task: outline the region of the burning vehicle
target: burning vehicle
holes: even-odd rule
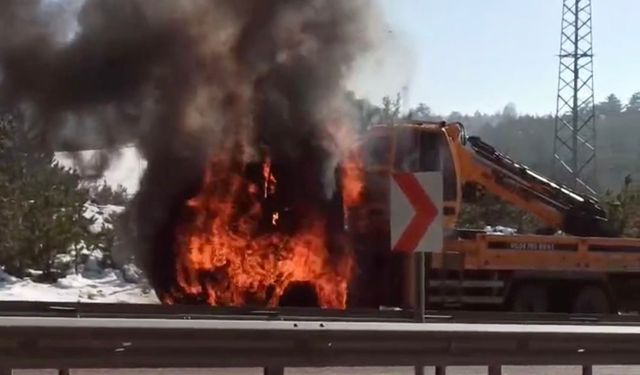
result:
[[[328,308],[345,308],[347,304],[348,288],[354,266],[351,248],[343,228],[342,193],[337,191],[326,198],[321,183],[306,185],[300,181],[318,174],[311,171],[306,175],[284,162],[279,164],[266,157],[262,163],[236,164],[228,160],[211,160],[207,166],[206,173],[194,195],[186,199],[179,211],[168,224],[168,233],[174,234],[172,239],[161,237],[155,247],[165,252],[155,255],[161,263],[151,268],[151,276],[159,297],[166,303],[206,303],[217,306],[318,306]],[[316,186],[316,191],[300,191],[301,186]]]
[[[372,0],[252,0],[239,2],[231,0],[96,0],[74,1],[7,0],[0,2],[0,102],[25,111],[36,141],[43,147],[79,146],[86,135],[113,149],[124,142],[133,142],[148,163],[139,188],[126,213],[129,223],[126,239],[163,303],[227,306],[310,305],[343,309],[348,302],[348,287],[354,271],[352,248],[345,236],[343,204],[357,197],[358,175],[351,169],[338,166],[355,134],[354,117],[347,99],[346,81],[355,61],[374,45],[373,31],[381,30],[377,8]]]

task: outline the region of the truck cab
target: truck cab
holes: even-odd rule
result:
[[[461,184],[459,180],[459,162],[454,152],[452,136],[464,139],[464,130],[460,124],[457,133],[447,130],[444,123],[420,122],[400,126],[386,125],[373,126],[362,138],[357,147],[358,153],[362,159],[363,168],[365,173],[365,180],[364,205],[368,206],[371,211],[378,212],[388,219],[388,186],[390,176],[397,173],[412,173],[436,171],[442,172],[443,178],[443,210],[445,229],[453,229],[459,215],[462,197]]]
[[[390,182],[393,174],[441,171],[443,178],[443,210],[445,231],[453,232],[460,210],[462,196],[461,184],[458,179],[459,167],[452,145],[455,136],[464,139],[464,130],[461,126],[448,132],[445,123],[419,122],[400,126],[382,125],[372,127],[361,139],[355,148],[364,172],[364,188],[360,204],[349,209],[347,217],[347,225],[354,244],[359,267],[355,279],[355,298],[359,301],[352,301],[352,305],[370,307],[387,305],[396,306],[405,306],[409,303],[406,286],[407,278],[406,270],[409,265],[410,255],[390,252],[390,206]]]

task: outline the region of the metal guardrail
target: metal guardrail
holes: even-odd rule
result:
[[[391,309],[358,309],[336,310],[312,308],[296,308],[288,307],[273,309],[261,309],[244,307],[217,307],[205,305],[118,304],[114,303],[53,302],[16,301],[0,301],[0,316],[107,318],[191,319],[262,320],[291,320],[342,321],[415,322],[414,310]],[[425,315],[426,322],[482,323],[557,324],[596,323],[602,325],[640,325],[640,314],[595,315],[585,314],[537,313],[519,313],[488,311],[440,310],[426,310]]]
[[[446,366],[487,365],[493,374],[499,373],[501,365],[581,365],[588,374],[592,365],[621,365],[640,364],[640,326],[589,324],[536,324],[508,323],[498,324],[464,323],[359,322],[329,321],[200,319],[149,319],[0,316],[0,363],[5,369],[40,368],[199,368],[222,367],[264,367],[266,373],[277,373],[285,367],[382,366],[437,366],[439,374]]]

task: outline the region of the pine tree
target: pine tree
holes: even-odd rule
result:
[[[55,279],[59,270],[54,269],[56,257],[61,254],[67,254],[80,243],[95,249],[108,236],[107,232],[93,233],[87,228],[94,222],[92,218],[85,217],[85,205],[90,197],[88,189],[80,187],[80,178],[78,174],[55,163],[52,152],[44,152],[33,147],[26,128],[17,115],[5,113],[0,119],[0,198],[0,265],[4,266],[5,270],[17,276],[25,276],[27,269],[42,270],[44,280],[50,281]]]
[[[635,92],[631,97],[626,107],[626,112],[640,113],[640,92]]]
[[[91,198],[93,202],[99,205],[111,205],[124,206],[128,203],[129,197],[126,188],[120,185],[113,189],[110,185],[106,184],[101,184],[90,190]]]
[[[610,115],[619,114],[622,110],[622,103],[618,97],[614,94],[610,94],[605,101],[599,103],[596,108],[597,112],[604,115]]]

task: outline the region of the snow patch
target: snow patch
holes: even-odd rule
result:
[[[36,283],[28,279],[17,279],[0,271],[0,301],[35,301],[58,302],[86,302],[109,303],[137,303],[158,304],[158,300],[151,288],[146,283],[132,284],[123,279],[122,273],[116,270],[106,269],[99,278],[87,278],[79,274],[69,275],[52,284]]]
[[[513,235],[517,234],[517,229],[512,228],[508,227],[498,226],[493,227],[491,226],[486,226],[484,230],[485,230],[485,232],[489,234],[500,235]]]
[[[78,268],[77,273],[72,270],[64,277],[59,279],[53,284],[38,283],[29,278],[22,279],[11,276],[0,269],[0,301],[34,301],[57,302],[87,302],[110,303],[142,303],[155,304],[160,303],[141,271],[133,265],[126,265],[120,270],[105,267],[105,256],[100,250],[90,252],[84,249],[83,254],[86,258]],[[29,274],[36,275],[42,271],[32,270]]]
[[[88,219],[94,219],[93,223],[88,229],[93,233],[98,233],[103,230],[112,228],[112,221],[116,216],[124,211],[126,207],[113,205],[98,205],[93,203],[87,202],[84,206],[83,216]]]

